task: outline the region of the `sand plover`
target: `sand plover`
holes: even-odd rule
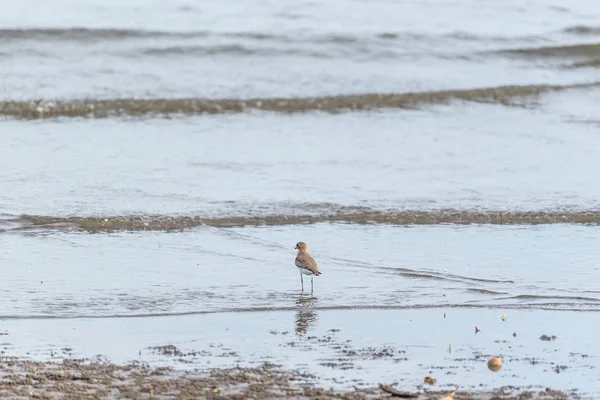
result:
[[[302,290],[303,292],[303,279],[302,275],[311,275],[311,294],[314,290],[314,275],[318,276],[322,273],[319,272],[317,264],[313,257],[308,253],[306,243],[302,242],[298,242],[295,247],[298,251],[295,261],[295,265],[299,268],[301,278]]]

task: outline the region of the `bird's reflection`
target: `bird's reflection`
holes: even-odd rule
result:
[[[296,314],[296,325],[295,330],[297,335],[300,336],[306,335],[309,328],[314,325],[317,319],[317,314],[314,308],[317,303],[317,297],[306,297],[302,296],[295,302],[298,310]]]

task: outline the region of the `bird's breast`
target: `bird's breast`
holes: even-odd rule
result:
[[[312,271],[299,267],[298,268],[302,274],[309,275],[314,275]]]

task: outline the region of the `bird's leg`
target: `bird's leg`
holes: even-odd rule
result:
[[[314,278],[312,274],[311,277],[311,296],[314,290]]]
[[[300,273],[301,278],[301,282],[302,288],[301,292],[303,292],[303,280],[302,273]]]

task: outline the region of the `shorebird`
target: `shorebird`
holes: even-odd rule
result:
[[[306,243],[302,242],[298,242],[295,247],[298,251],[295,261],[295,265],[296,265],[300,272],[302,288],[302,292],[304,291],[303,286],[303,279],[302,275],[311,275],[311,295],[314,290],[314,275],[318,276],[322,273],[319,272],[317,264],[313,257],[308,253]]]

